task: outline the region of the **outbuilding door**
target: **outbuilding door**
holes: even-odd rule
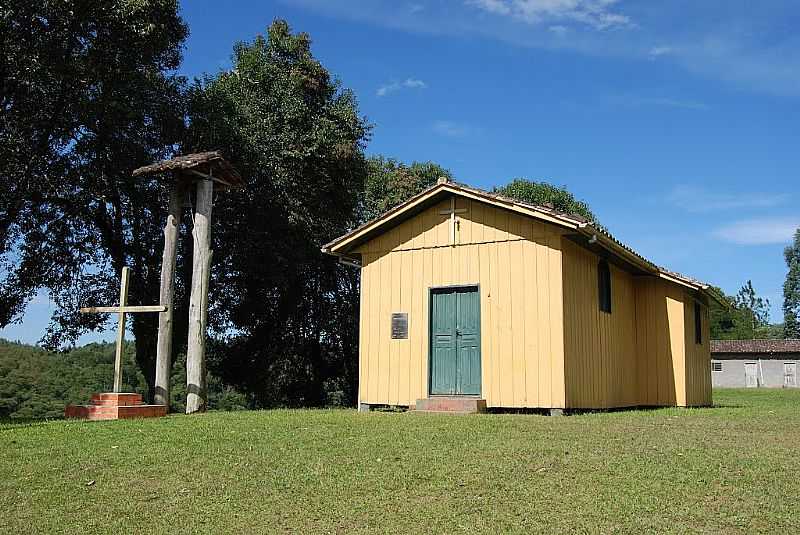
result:
[[[784,387],[790,388],[797,387],[797,367],[796,363],[792,362],[784,363]]]
[[[748,388],[753,388],[758,387],[757,364],[755,363],[745,363],[745,386]]]
[[[477,287],[438,288],[431,290],[430,312],[430,395],[481,395],[481,377],[479,295]]]

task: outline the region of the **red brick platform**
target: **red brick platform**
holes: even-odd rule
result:
[[[92,395],[90,405],[82,406],[69,405],[65,409],[65,418],[79,418],[91,420],[109,420],[139,418],[161,417],[167,415],[167,407],[163,405],[149,405],[143,404],[141,395],[134,393],[101,393]]]

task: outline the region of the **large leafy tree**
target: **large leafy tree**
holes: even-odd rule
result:
[[[522,178],[517,178],[503,186],[495,187],[494,192],[507,197],[532,204],[549,206],[561,212],[580,216],[593,223],[598,224],[597,218],[586,203],[575,198],[575,196],[565,188],[542,182],[537,182]]]
[[[785,249],[784,256],[788,270],[783,288],[784,300],[783,304],[784,320],[784,338],[800,338],[800,228],[795,232],[793,243]]]
[[[0,9],[0,36],[2,40],[0,110],[0,326],[19,320],[31,298],[42,288],[49,292],[57,308],[43,341],[50,346],[67,345],[88,329],[101,327],[104,318],[77,315],[77,307],[88,303],[107,304],[117,301],[118,275],[124,265],[133,267],[131,302],[157,302],[163,215],[166,201],[159,185],[131,178],[132,169],[167,155],[181,138],[184,126],[182,96],[184,81],[173,73],[181,59],[181,48],[188,31],[178,12],[177,0],[48,0],[14,2]],[[136,341],[136,359],[149,385],[153,385],[156,320],[155,315],[135,315],[132,328]]]
[[[310,37],[303,33],[293,34],[285,21],[274,21],[265,35],[235,46],[232,68],[205,79],[192,89],[191,122],[186,150],[211,147],[222,150],[236,165],[247,182],[247,190],[217,196],[214,213],[210,327],[215,340],[208,367],[227,381],[245,388],[260,406],[289,405],[311,405],[354,400],[357,370],[358,272],[320,253],[320,246],[357,224],[359,195],[364,186],[367,165],[362,151],[370,129],[359,113],[354,95],[339,84],[312,54]]]
[[[375,218],[400,203],[435,184],[441,176],[452,180],[453,176],[450,171],[433,162],[414,162],[409,165],[403,163],[393,158],[388,158],[381,156],[374,156],[368,159],[368,173],[362,198],[361,219],[365,221]]]
[[[714,300],[710,302],[710,330],[712,339],[738,339],[771,338],[775,337],[774,328],[769,322],[769,301],[765,298],[758,296],[750,280],[748,280],[740,289],[735,296],[728,296],[720,288],[713,288],[726,304],[722,305]]]

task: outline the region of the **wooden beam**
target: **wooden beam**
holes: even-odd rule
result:
[[[213,189],[213,182],[209,180],[197,181],[193,236],[193,263],[190,299],[187,356],[186,369],[187,387],[186,414],[205,411],[207,407],[205,364],[205,345],[208,299],[208,291],[212,253],[210,249],[210,224],[212,211]]]
[[[78,312],[85,313],[121,313],[154,312],[164,312],[168,310],[168,306],[158,305],[126,306],[111,306],[89,307],[80,308]]]
[[[186,193],[185,183],[176,180],[171,188],[168,212],[164,232],[164,249],[162,255],[162,262],[160,280],[160,291],[159,302],[166,307],[159,316],[159,326],[158,330],[156,364],[154,403],[158,405],[165,405],[169,409],[170,397],[170,378],[172,366],[173,312],[174,283],[176,264],[177,240],[179,231],[183,201]]]
[[[206,180],[210,180],[221,184],[232,188],[232,184],[226,181],[219,178],[215,177],[210,174],[203,173],[193,169],[184,170],[191,174],[201,177]]]
[[[117,393],[121,392],[122,380],[122,355],[126,322],[126,315],[124,309],[127,304],[129,280],[130,268],[124,265],[121,272],[120,306],[118,307],[119,317],[115,356],[114,369],[114,373],[113,392]]]

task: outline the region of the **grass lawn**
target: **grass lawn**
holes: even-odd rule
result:
[[[105,422],[56,421],[0,425],[0,531],[11,533],[50,532],[280,532],[323,533],[330,532],[439,533],[462,532],[711,533],[796,532],[800,523],[800,390],[715,390],[715,409],[668,409],[589,414],[558,418],[532,415],[481,415],[466,417],[379,413],[362,414],[345,410],[286,410],[209,414],[190,417],[178,415],[156,420]]]

